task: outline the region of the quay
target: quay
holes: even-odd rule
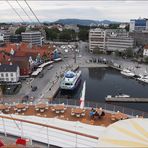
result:
[[[133,98],[131,97],[127,98],[119,97],[115,97],[107,98],[106,96],[105,101],[108,102],[126,102],[139,103],[148,103],[148,98]]]
[[[106,64],[102,64],[96,63],[83,63],[85,64],[80,64],[80,67],[83,68],[90,68],[90,67],[94,68],[98,68],[101,67],[99,68],[105,67],[103,68],[108,67],[110,67]]]
[[[56,78],[53,82],[49,88],[49,93],[45,94],[44,97],[53,98],[54,98],[57,93],[58,92],[61,79],[65,71],[69,69],[73,71],[75,71],[80,67],[78,65],[74,65],[71,67],[67,68],[63,68],[63,71],[58,74]]]

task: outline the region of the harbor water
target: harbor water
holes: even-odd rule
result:
[[[105,102],[105,98],[107,95],[111,95],[113,96],[121,94],[126,94],[132,96],[130,97],[144,98],[148,98],[148,84],[143,83],[135,80],[136,79],[126,77],[120,74],[120,72],[114,69],[110,68],[83,68],[79,69],[82,71],[82,80],[80,85],[76,90],[72,92],[68,91],[63,91],[59,90],[56,96],[56,98],[80,99],[82,87],[84,81],[86,81],[86,92],[85,96],[86,100],[90,101],[101,102]],[[115,103],[111,103],[118,105],[131,108],[134,109],[142,110],[143,111],[148,112],[148,103],[121,103],[117,102]]]

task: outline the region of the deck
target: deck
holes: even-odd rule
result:
[[[51,110],[52,106],[49,106],[48,110],[46,110],[46,111],[42,113],[35,110],[35,106],[33,105],[29,105],[29,108],[24,112],[18,113],[14,110],[14,106],[13,108],[12,106],[8,114],[14,114],[26,116],[37,116],[47,118],[57,118],[62,120],[73,121],[80,121],[80,122],[92,125],[101,126],[105,126],[105,127],[115,122],[116,121],[112,121],[111,118],[112,114],[111,113],[105,112],[105,116],[102,117],[96,120],[90,118],[89,114],[90,110],[86,108],[85,115],[86,116],[78,118],[74,116],[71,116],[71,109],[72,109],[71,107],[67,107],[66,111],[63,113],[57,114]]]

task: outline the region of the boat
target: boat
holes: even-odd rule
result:
[[[77,88],[81,80],[81,71],[74,72],[72,71],[68,71],[66,72],[65,72],[64,76],[61,81],[60,84],[60,88],[63,90],[73,90]]]
[[[121,75],[122,74],[126,76],[132,77],[136,75],[135,74],[129,70],[128,69],[124,69],[121,71]]]
[[[110,95],[107,95],[106,99],[107,97],[107,99],[110,98],[129,98],[131,96],[126,94],[121,94],[119,95],[115,95],[114,97]]]
[[[140,78],[137,78],[137,80],[147,83],[148,83],[148,75],[140,75],[139,74]]]
[[[129,98],[131,96],[126,94],[122,94],[120,95],[116,95],[115,98]]]

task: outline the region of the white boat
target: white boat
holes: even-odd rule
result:
[[[141,77],[136,79],[138,79],[138,80],[143,82],[148,83],[148,75],[138,75]]]
[[[64,76],[61,81],[60,84],[60,88],[64,90],[73,90],[78,87],[79,84],[81,80],[81,71],[76,72],[70,71],[66,71],[68,72],[65,72]]]
[[[120,95],[116,95],[115,98],[129,98],[131,96],[126,94],[122,94]]]
[[[126,76],[132,77],[136,75],[135,74],[129,70],[128,69],[124,69],[121,71],[121,75],[122,74]]]
[[[120,95],[115,95],[114,97],[110,95],[107,95],[106,99],[107,98],[129,98],[131,96],[126,94],[122,94]]]

